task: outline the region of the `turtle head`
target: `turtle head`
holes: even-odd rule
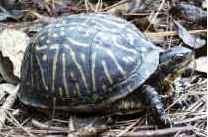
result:
[[[192,51],[192,50],[189,49],[184,47],[175,47],[165,50],[167,51],[161,52],[160,57],[160,65],[159,65],[163,74],[166,76],[176,77],[177,76],[181,74],[192,60],[193,60],[194,55]]]

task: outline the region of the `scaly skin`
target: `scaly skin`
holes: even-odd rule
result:
[[[172,126],[172,124],[169,117],[165,112],[163,102],[162,104],[161,98],[155,88],[150,85],[143,85],[142,87],[138,89],[138,92],[135,92],[125,98],[122,99],[116,102],[112,105],[113,109],[112,111],[117,114],[129,114],[146,110],[150,110],[152,113],[156,122],[157,122],[159,127],[161,128],[168,127]]]
[[[155,117],[157,122],[158,122],[159,127],[170,127],[172,125],[169,117],[165,112],[163,102],[162,104],[161,98],[156,90],[150,85],[144,85],[142,88],[143,101],[146,106],[150,106],[150,108],[149,108],[156,117]]]

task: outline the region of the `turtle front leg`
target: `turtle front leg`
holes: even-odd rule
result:
[[[149,106],[151,111],[152,113],[153,111],[153,115],[157,117],[155,117],[157,123],[158,123],[161,128],[166,127],[171,127],[171,122],[169,117],[166,113],[164,109],[163,102],[162,104],[161,98],[158,94],[158,93],[155,89],[155,88],[149,85],[145,85],[141,87],[142,91],[141,92],[144,105]]]

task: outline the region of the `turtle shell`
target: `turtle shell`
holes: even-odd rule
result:
[[[21,84],[18,97],[25,104],[43,108],[50,108],[55,105],[56,109],[73,110],[94,110],[111,103],[121,98],[126,96],[134,91],[139,92],[135,90],[149,78],[151,74],[155,72],[159,63],[159,50],[151,42],[147,41],[142,33],[132,24],[123,19],[109,15],[90,13],[92,14],[81,14],[63,17],[58,19],[53,23],[43,28],[34,38],[26,50],[21,70]]]

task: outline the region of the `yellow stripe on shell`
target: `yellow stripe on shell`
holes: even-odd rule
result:
[[[85,54],[81,53],[81,55],[80,55],[83,62],[85,62],[86,57]]]
[[[62,88],[59,88],[59,96],[62,97],[63,97],[63,92]]]
[[[127,75],[126,74],[126,73],[120,65],[114,55],[111,50],[107,49],[107,53],[112,59],[116,66],[123,76]]]
[[[88,87],[85,75],[84,76],[84,72],[81,65],[79,64],[76,58],[76,55],[74,51],[66,45],[64,46],[67,47],[70,51],[71,54],[70,54],[72,58],[72,59],[79,71],[82,79],[87,90],[88,90],[89,92]]]
[[[56,44],[55,45],[53,45],[50,47],[53,49],[56,47],[55,53],[53,61],[52,70],[52,91],[56,90],[55,89],[55,83],[56,75],[57,63],[58,59],[59,51],[58,45]],[[54,46],[56,45],[57,45],[58,46]]]
[[[93,91],[96,91],[96,87],[95,76],[95,65],[96,61],[95,63],[96,57],[96,53],[94,53],[96,52],[92,53],[92,68],[91,72],[92,76],[92,81]]]
[[[41,80],[43,83],[44,88],[47,90],[48,90],[48,86],[47,86],[44,74],[43,68],[40,62],[40,58],[39,60],[38,56],[36,56],[36,59],[40,69],[41,73]]]
[[[65,93],[65,94],[68,98],[69,96],[69,92],[67,83],[66,74],[66,56],[64,52],[62,55],[62,70],[63,68],[62,73],[62,75],[64,86],[65,91],[64,89]]]
[[[78,92],[76,92],[79,97],[81,95],[80,90],[79,84],[77,83],[75,84],[77,91]]]
[[[68,37],[67,39],[71,44],[82,47],[89,47],[89,44],[82,43],[77,41],[73,39]]]
[[[109,72],[105,61],[103,59],[101,62],[103,66],[105,74],[107,78],[111,85],[112,83],[113,85],[113,80],[110,73]]]
[[[36,51],[39,51],[47,49],[47,45],[44,45],[40,47],[38,46],[35,47]]]

